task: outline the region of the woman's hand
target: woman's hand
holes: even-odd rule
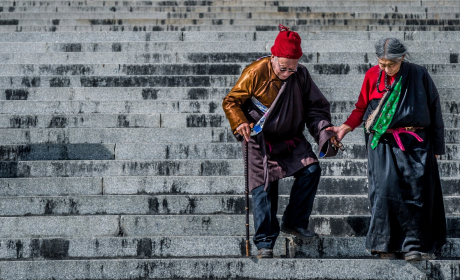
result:
[[[244,137],[247,142],[249,141],[250,137],[251,129],[248,123],[241,123],[236,129],[237,133]]]
[[[335,132],[337,135],[337,140],[341,141],[345,136],[348,133],[352,130],[351,127],[345,124],[342,124],[342,125],[338,127],[336,126],[326,128],[326,130]]]

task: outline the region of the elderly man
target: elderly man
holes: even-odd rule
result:
[[[248,178],[252,199],[255,233],[253,240],[258,249],[258,258],[272,258],[275,241],[279,234],[280,228],[276,215],[278,205],[278,180],[288,176],[295,176],[289,201],[283,216],[281,228],[283,232],[301,237],[319,237],[316,233],[308,229],[309,220],[321,172],[316,155],[303,134],[306,125],[310,133],[318,144],[321,157],[337,154],[335,133],[325,129],[331,127],[330,104],[312,80],[305,66],[297,63],[302,54],[301,40],[298,34],[281,25],[280,31],[271,50],[273,55],[261,58],[245,68],[241,76],[229,94],[224,98],[223,107],[232,129],[237,139],[246,141],[248,145]]]

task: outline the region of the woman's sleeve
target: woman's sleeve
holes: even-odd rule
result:
[[[435,155],[440,155],[445,154],[445,140],[444,136],[445,130],[444,124],[442,116],[440,100],[438,92],[436,87],[431,77],[427,71],[425,73],[425,87],[428,97],[428,105],[430,113],[430,125],[426,128],[431,136],[432,138],[434,151]]]
[[[373,83],[375,82],[376,78],[368,71],[365,76],[360,94],[357,102],[354,109],[348,119],[343,123],[349,126],[354,130],[357,127],[362,123],[362,119],[364,115],[368,105],[369,99],[370,94],[373,89]]]

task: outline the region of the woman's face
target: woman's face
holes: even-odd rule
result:
[[[405,56],[404,56],[400,59],[393,60],[385,59],[380,59],[379,57],[378,61],[380,69],[386,72],[389,76],[393,76],[398,73]]]

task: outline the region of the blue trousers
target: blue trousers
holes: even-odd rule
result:
[[[284,212],[282,220],[284,224],[289,227],[308,228],[309,220],[320,177],[321,169],[318,163],[314,163],[302,169],[294,174],[295,181],[292,187],[288,204]],[[278,208],[278,181],[270,182],[267,191],[264,191],[264,185],[260,186],[252,190],[252,203],[255,231],[253,241],[258,249],[264,248],[273,249],[275,243],[280,231],[279,223],[276,215]]]

